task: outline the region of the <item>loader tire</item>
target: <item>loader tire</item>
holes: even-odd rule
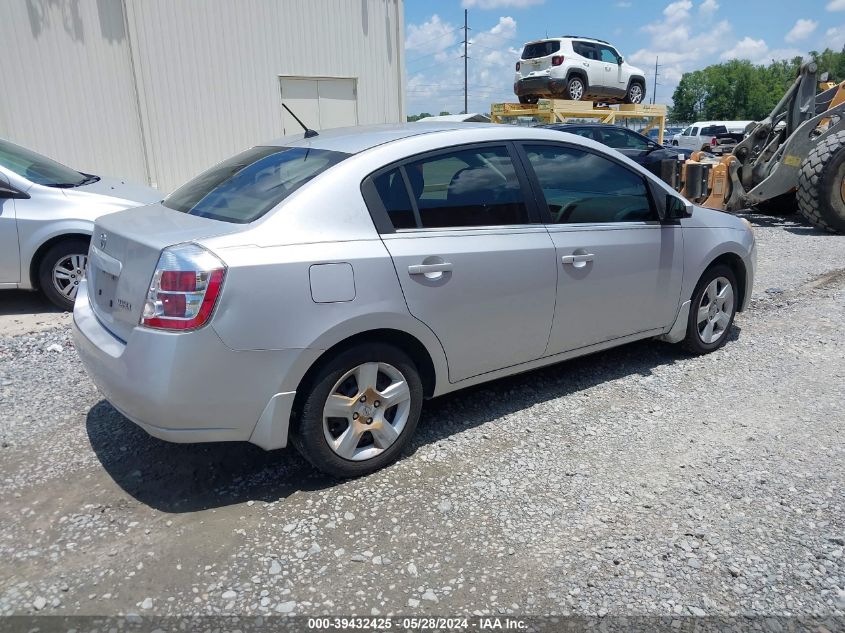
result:
[[[814,148],[802,163],[798,179],[797,201],[799,213],[815,227],[833,233],[845,233],[845,130],[825,138]]]

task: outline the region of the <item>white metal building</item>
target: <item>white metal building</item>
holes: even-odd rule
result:
[[[299,126],[282,110],[282,99],[308,125],[317,129],[347,125],[405,121],[403,0],[4,0],[0,5],[0,135],[84,171],[144,182],[168,192],[199,172],[234,153],[268,139],[299,132]]]

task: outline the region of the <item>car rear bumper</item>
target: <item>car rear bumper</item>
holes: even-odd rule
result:
[[[73,333],[76,349],[90,377],[107,400],[126,417],[157,438],[182,443],[221,441],[250,441],[268,449],[286,446],[288,420],[295,392],[281,390],[289,371],[307,350],[238,351],[227,347],[210,326],[193,332],[175,333],[135,327],[126,342],[115,337],[97,318],[90,306],[84,282],[79,291],[73,314]]]
[[[559,94],[563,94],[565,87],[566,81],[549,77],[530,77],[518,80],[514,84],[514,93],[518,96],[526,96],[530,95],[539,96]]]

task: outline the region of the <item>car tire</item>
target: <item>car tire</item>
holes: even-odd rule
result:
[[[519,103],[522,104],[530,104],[532,105],[538,102],[539,97],[535,95],[523,95],[518,97]]]
[[[688,320],[686,337],[682,343],[684,348],[690,352],[697,355],[709,353],[718,349],[726,343],[734,320],[739,299],[738,287],[735,275],[732,269],[726,265],[718,264],[707,269],[700,279],[692,296]]]
[[[586,86],[584,80],[578,76],[572,76],[567,82],[564,95],[566,99],[579,101],[585,98],[586,92]]]
[[[625,96],[625,103],[638,105],[644,101],[645,95],[645,89],[644,85],[638,82],[631,83]]]
[[[77,238],[67,238],[51,246],[41,258],[38,268],[38,277],[39,287],[43,295],[52,303],[63,310],[72,311],[77,290],[84,276],[89,246],[88,240]]]
[[[423,386],[415,363],[402,350],[390,345],[373,342],[355,345],[332,357],[317,370],[295,415],[292,440],[298,451],[316,468],[336,478],[351,478],[371,473],[395,461],[410,440],[418,423],[423,399]],[[382,400],[388,388],[394,393],[395,405],[386,405]]]
[[[845,233],[845,130],[824,138],[808,155],[806,159],[802,162],[798,178],[797,200],[799,213],[815,227],[831,233]]]

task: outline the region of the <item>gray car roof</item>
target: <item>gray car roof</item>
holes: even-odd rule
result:
[[[377,125],[336,128],[322,131],[316,136],[306,139],[303,133],[289,135],[260,145],[295,147],[307,147],[355,154],[376,146],[414,136],[479,127],[489,127],[494,124],[481,123],[447,122],[415,123]]]

